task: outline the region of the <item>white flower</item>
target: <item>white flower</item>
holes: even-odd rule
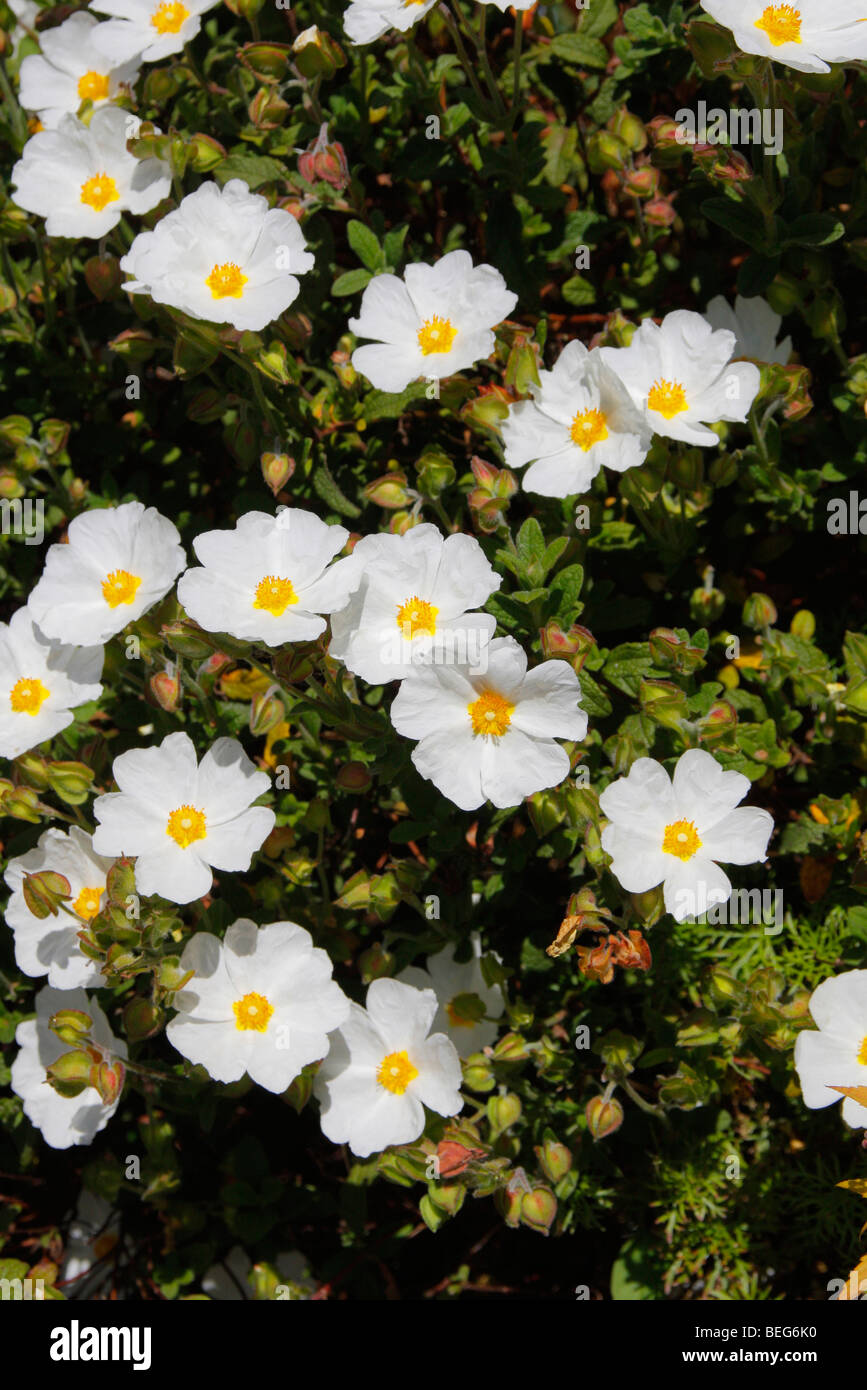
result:
[[[152,209],[171,192],[171,176],[168,164],[157,159],[139,160],[127,151],[126,140],[133,132],[128,125],[135,120],[119,107],[104,106],[95,111],[88,127],[71,115],[62,116],[56,128],[39,132],[26,143],[21,157],[12,170],[13,199],[17,206],[46,218],[46,233],[51,236],[102,238],[118,223],[124,210],[140,214]]]
[[[78,1201],[74,1218],[69,1228],[58,1282],[67,1298],[71,1295],[77,1300],[91,1300],[98,1296],[104,1296],[113,1283],[118,1264],[127,1262],[136,1250],[129,1235],[120,1239],[120,1214],[108,1201],[83,1187]]]
[[[360,580],[359,566],[349,558],[330,564],[350,536],[344,526],[324,524],[314,513],[295,508],[283,508],[275,516],[255,511],[241,516],[232,530],[211,530],[197,536],[192,545],[203,567],[188,569],[178,583],[178,597],[186,612],[206,631],[227,633],[241,640],[262,642],[275,647],[288,642],[311,641],[324,631],[327,623],[320,615],[344,607]]]
[[[432,662],[464,662],[484,671],[490,639],[497,624],[492,615],[466,611],[485,602],[501,583],[475,537],[459,534],[444,538],[434,525],[420,524],[401,535],[379,534],[366,536],[357,543],[350,558],[359,566],[362,581],[346,608],[332,616],[331,655],[344,662],[350,670],[372,684],[403,678],[418,666]]]
[[[736,43],[743,52],[763,55],[794,69],[807,72],[828,72],[829,64],[856,61],[867,57],[867,33],[864,28],[863,0],[797,0],[793,3],[768,4],[763,0],[701,0],[702,7],[712,18],[732,31]]]
[[[692,749],[680,756],[671,780],[661,764],[647,757],[634,761],[627,777],[617,779],[600,794],[600,806],[609,823],[602,832],[602,847],[612,858],[611,870],[626,892],[641,893],[663,884],[665,909],[679,921],[706,913],[712,905],[728,902],[733,887],[717,861],[741,865],[764,862],[774,823],[768,811],[751,806],[735,809],[750,789],[749,779],[736,771],[725,771],[707,751]]]
[[[136,81],[139,69],[136,52],[132,50],[121,59],[113,55],[105,45],[106,29],[93,15],[80,11],[73,14],[57,27],[40,31],[38,36],[42,52],[25,57],[21,63],[19,100],[23,108],[36,111],[45,130],[54,128],[64,114],[76,114],[84,100],[90,100],[95,107],[114,99]]]
[[[28,599],[29,612],[45,634],[54,638],[65,637],[79,643],[105,642],[155,605],[170,589],[187,560],[175,525],[159,512],[136,501],[113,508],[89,510],[73,519],[68,528],[68,543],[52,545],[47,553],[44,571]]]
[[[391,724],[406,737],[420,740],[411,757],[416,769],[464,811],[476,809],[487,799],[500,808],[515,806],[536,791],[559,784],[570,773],[570,757],[554,739],[583,740],[587,729],[587,715],[577,707],[581,692],[577,675],[564,660],[549,660],[527,672],[527,655],[512,637],[493,639],[488,650],[488,671],[476,675],[466,666],[421,668],[402,681],[391,708]]]
[[[251,920],[240,919],[227,929],[224,942],[207,932],[198,932],[188,941],[181,958],[181,968],[196,973],[174,999],[179,1012],[166,1027],[167,1036],[172,1045],[192,1063],[204,1066],[213,1079],[227,1084],[246,1075],[270,1092],[283,1093],[305,1066],[324,1057],[328,1051],[328,1034],[348,1018],[349,1001],[332,978],[332,964],[327,952],[314,946],[308,931],[286,920],[259,929]]]
[[[830,1089],[834,1086],[867,1087],[867,969],[849,971],[823,981],[812,994],[808,1007],[819,1031],[803,1031],[798,1034],[795,1045],[794,1060],[806,1107],[813,1109],[823,1108],[843,1099],[843,1118],[852,1127],[867,1127],[867,1108],[851,1097],[842,1098],[840,1092]]]
[[[660,326],[645,318],[641,323],[628,348],[601,348],[603,359],[625,383],[636,406],[644,410],[650,426],[657,434],[699,445],[716,445],[718,436],[701,422],[744,421],[761,382],[758,368],[750,362],[730,362],[735,346],[734,334],[726,331],[715,332],[700,314],[680,309],[667,315]]]
[[[104,654],[102,646],[77,646],[50,640],[41,633],[25,607],[14,613],[8,625],[0,622],[0,757],[14,758],[53,737],[73,722],[73,710],[84,703],[98,699],[103,690],[100,683]]]
[[[218,1301],[240,1301],[250,1299],[254,1296],[254,1267],[248,1253],[239,1245],[235,1245],[224,1258],[211,1266],[201,1278],[201,1289],[212,1299]],[[289,1291],[289,1297],[285,1301],[304,1301],[315,1291],[316,1285],[309,1275],[309,1261],[299,1250],[279,1253],[272,1263]]]
[[[737,295],[734,310],[723,296],[718,295],[708,303],[704,316],[715,330],[728,330],[735,335],[736,341],[733,355],[761,362],[785,365],[791,356],[792,342],[788,335],[781,343],[776,341],[782,319],[761,296],[747,298]]]
[[[236,329],[258,331],[279,317],[296,298],[301,287],[296,276],[312,268],[314,261],[296,219],[283,209],[269,207],[265,197],[253,194],[241,179],[230,179],[221,190],[214,181],[204,183],[150,231],[139,233],[119,266],[132,277],[122,287],[134,293],[148,293],[155,302],[172,306],[195,318],[216,323],[230,322]]]
[[[35,848],[9,861],[4,876],[6,884],[12,891],[5,912],[6,922],[13,932],[16,964],[25,974],[35,977],[48,974],[48,984],[60,990],[102,984],[103,978],[98,964],[82,953],[77,933],[102,910],[107,874],[114,860],[98,856],[93,850],[91,836],[74,825],[68,833],[55,828],[48,829],[41,835]],[[69,913],[60,908],[57,915],[40,919],[30,912],[23,894],[24,876],[46,870],[59,873],[68,879],[70,888]]]
[[[216,4],[219,0],[92,0],[92,9],[113,17],[106,26],[105,47],[120,58],[140,54],[145,62],[156,62],[181,51],[200,31],[202,15]]]
[[[514,469],[534,460],[523,479],[524,490],[558,498],[585,492],[603,465],[622,472],[643,462],[653,434],[642,412],[636,408],[623,382],[603,360],[599,350],[588,351],[579,341],[572,341],[565,347],[552,371],[540,371],[540,386],[529,385],[533,400],[510,405],[508,418],[502,424],[506,465]]]
[[[367,44],[381,37],[391,28],[405,33],[427,14],[438,0],[352,0],[344,16],[345,33],[352,43],[359,45]]]
[[[419,990],[393,979],[378,979],[369,986],[365,1009],[352,1002],[348,1019],[331,1038],[331,1051],[315,1077],[314,1092],[321,1104],[321,1128],[332,1143],[347,1143],[354,1154],[363,1158],[388,1147],[410,1143],[421,1136],[425,1123],[424,1106],[443,1116],[454,1116],[464,1105],[459,1090],[463,1076],[455,1045],[442,1033],[428,1036],[437,1010],[436,997],[432,990]]]
[[[88,1087],[74,1098],[62,1097],[46,1080],[46,1068],[71,1049],[48,1028],[49,1019],[60,1010],[79,1010],[90,1016],[93,1026],[88,1032],[97,1050],[108,1061],[118,1058],[125,1061],[127,1054],[126,1042],[113,1036],[106,1017],[98,1003],[81,989],[60,991],[45,985],[36,997],[36,1018],[23,1021],[17,1026],[16,1037],[20,1050],[11,1068],[11,1088],[24,1102],[24,1112],[51,1148],[62,1149],[81,1144],[89,1144],[106,1125],[120,1102],[120,1093],[112,1104],[106,1105],[94,1088]]]
[[[460,1056],[467,1057],[492,1043],[498,1032],[498,1024],[492,1020],[500,1017],[506,1005],[500,985],[486,985],[479,962],[483,950],[479,932],[473,932],[470,938],[474,954],[468,962],[455,962],[455,943],[449,943],[440,951],[426,959],[426,969],[409,965],[396,978],[401,982],[422,989],[433,989],[438,1002],[438,1007],[432,1026],[435,1031],[444,1032],[451,1038]],[[488,1018],[477,1021],[463,1014],[455,1002],[462,995],[477,995]]]
[[[218,738],[198,765],[194,744],[187,734],[178,732],[168,735],[159,746],[127,751],[113,761],[113,774],[120,791],[99,796],[93,806],[98,825],[92,842],[99,854],[137,856],[136,883],[142,895],[158,894],[179,905],[200,898],[210,890],[213,879],[210,867],[229,872],[245,871],[275,824],[274,810],[250,804],[271,787],[267,774],[257,771],[236,739]]]
[[[401,392],[415,378],[441,379],[454,374],[491,355],[496,342],[492,329],[510,314],[518,297],[508,290],[501,274],[492,265],[473,266],[471,257],[465,249],[448,253],[432,266],[422,263],[407,266],[402,279],[390,274],[378,274],[365,287],[359,317],[349,319],[349,329],[358,336],[378,341],[354,349],[351,364],[377,388],[389,392]]]

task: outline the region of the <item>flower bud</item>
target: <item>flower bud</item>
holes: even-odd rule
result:
[[[61,800],[70,805],[79,805],[84,803],[91,794],[95,772],[84,763],[76,761],[60,761],[47,764],[47,775],[50,788]]]
[[[82,1049],[62,1054],[46,1068],[46,1080],[58,1094],[66,1098],[76,1098],[92,1084],[91,1075],[94,1065],[92,1054]]]
[[[148,680],[148,687],[151,694],[159,706],[167,712],[173,712],[178,708],[181,694],[181,680],[176,666],[170,665],[163,671],[153,673]]]
[[[283,100],[275,90],[263,86],[258,90],[248,106],[248,113],[251,123],[260,130],[274,130],[281,126],[290,110],[289,104]]]
[[[587,143],[589,164],[592,172],[598,174],[603,172],[607,169],[622,170],[628,166],[630,152],[626,142],[610,131],[602,130],[590,136]]]
[[[212,653],[214,647],[200,635],[201,631],[198,626],[188,621],[178,620],[162,626],[160,635],[172,651],[180,655],[196,660],[202,660]]]
[[[328,34],[323,32],[314,24],[298,35],[291,47],[296,67],[301,75],[309,79],[321,76],[328,78],[332,77],[338,69],[346,64],[347,59],[340,45]]]
[[[251,702],[249,725],[251,733],[255,735],[265,735],[285,720],[286,710],[283,700],[276,692],[279,688],[272,685],[267,691],[253,696]]]
[[[651,165],[645,165],[640,168],[626,171],[623,181],[624,190],[634,197],[642,199],[649,199],[657,195],[659,183],[659,171]]]
[[[523,1193],[521,1198],[520,1215],[521,1223],[543,1235],[548,1235],[557,1213],[558,1201],[551,1190],[540,1185],[528,1193]]]
[[[338,191],[343,191],[350,183],[350,172],[345,151],[341,143],[329,141],[327,122],[322,124],[316,140],[299,156],[298,165],[299,173],[308,183],[325,182]]]
[[[810,640],[814,635],[816,628],[816,622],[814,614],[806,609],[801,609],[794,616],[790,624],[790,632],[795,636],[804,640]]]
[[[484,1093],[494,1089],[496,1082],[489,1060],[483,1053],[474,1053],[463,1062],[463,1076],[464,1084],[471,1090]]]
[[[674,222],[677,215],[671,201],[667,197],[658,196],[653,198],[645,205],[644,212],[645,221],[648,225],[663,228],[670,227]]]
[[[413,490],[408,487],[406,475],[402,472],[395,471],[386,474],[365,486],[364,495],[367,500],[386,509],[399,509],[412,504],[416,496]]]
[[[707,712],[697,722],[699,741],[701,745],[727,743],[731,734],[737,726],[738,722],[737,712],[728,701],[720,699],[713,702]]]
[[[573,1163],[573,1155],[570,1149],[564,1144],[559,1141],[548,1131],[541,1146],[535,1146],[534,1150],[543,1173],[550,1182],[556,1184],[570,1171]]]
[[[366,985],[376,979],[388,977],[394,973],[395,959],[392,953],[386,950],[378,941],[362,952],[358,959],[358,966],[362,981]]]
[[[437,448],[424,450],[417,464],[417,482],[419,490],[425,498],[437,498],[456,481],[456,469],[447,455]]]
[[[585,1107],[585,1114],[589,1130],[595,1141],[606,1138],[620,1128],[624,1117],[624,1113],[621,1105],[614,1097],[606,1101],[601,1095],[592,1098]]]
[[[627,146],[633,152],[641,152],[648,143],[646,130],[643,122],[625,108],[621,108],[608,122],[609,127]]]
[[[686,694],[679,686],[672,682],[659,679],[642,678],[639,683],[639,700],[642,712],[648,715],[666,728],[679,729],[688,712],[688,703]]]
[[[93,1065],[91,1070],[90,1083],[97,1091],[105,1105],[112,1105],[118,1100],[122,1092],[125,1080],[125,1067],[119,1059],[115,1059],[112,1063],[106,1060]]]
[[[778,616],[776,607],[771,598],[765,594],[753,593],[746,601],[743,606],[742,619],[745,625],[755,630],[761,630],[775,624]]]
[[[123,1024],[126,1035],[132,1041],[140,1041],[155,1035],[161,1029],[163,1018],[161,1009],[150,1000],[143,997],[139,997],[131,1000],[123,1009]]]
[[[19,786],[8,793],[4,801],[4,811],[11,817],[32,823],[38,823],[41,817],[38,808],[38,797],[36,792],[27,787]]]
[[[257,41],[245,44],[238,52],[238,56],[245,67],[261,80],[270,83],[281,83],[288,77],[291,58],[291,48],[288,44]]]
[[[123,278],[118,259],[107,254],[103,256],[91,257],[84,266],[85,280],[92,294],[101,302],[117,296]]]
[[[173,993],[181,990],[189,980],[193,977],[194,971],[190,970],[184,970],[181,966],[179,956],[164,956],[160,962],[157,972],[157,980],[160,987],[168,992]]]
[[[49,786],[46,761],[34,753],[30,752],[18,756],[15,760],[15,765],[25,783],[40,792],[47,790]]]
[[[23,896],[27,907],[31,914],[41,920],[58,915],[60,905],[71,898],[71,891],[69,880],[63,875],[50,870],[43,870],[37,873],[25,873],[22,884]]]
[[[480,388],[478,394],[470,399],[461,407],[460,414],[461,419],[473,427],[497,432],[501,423],[508,415],[511,396],[503,387],[494,386],[487,388]]]
[[[707,979],[706,1000],[709,1007],[718,1009],[729,1008],[739,1000],[743,992],[742,987],[736,978],[728,972],[721,968],[715,967],[710,972]]]
[[[373,781],[372,775],[363,763],[356,761],[351,761],[343,764],[338,770],[335,779],[336,786],[342,790],[355,793],[362,793],[368,790]]]
[[[719,589],[702,587],[694,590],[691,596],[689,607],[690,615],[693,620],[702,624],[713,621],[720,616],[725,606],[725,596]]]
[[[227,7],[232,13],[249,21],[255,18],[259,13],[263,7],[265,0],[225,0]]]
[[[49,1019],[48,1027],[62,1041],[74,1047],[80,1046],[83,1040],[86,1039],[93,1025],[93,1019],[87,1014],[78,1010],[60,1010]]]
[[[190,167],[196,172],[205,173],[211,172],[215,168],[227,157],[227,150],[209,134],[197,133],[190,137],[187,143],[187,156]]]
[[[486,1109],[490,1127],[490,1137],[492,1142],[513,1125],[517,1123],[521,1116],[522,1106],[520,1098],[514,1092],[493,1096],[488,1100]]]
[[[630,895],[633,908],[639,920],[645,927],[654,925],[660,918],[664,912],[663,889],[661,885],[640,893],[634,893]]]

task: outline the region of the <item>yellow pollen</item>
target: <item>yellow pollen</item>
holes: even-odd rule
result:
[[[79,918],[89,921],[99,914],[103,890],[99,888],[92,888],[84,887],[72,905],[72,909]]]
[[[448,352],[451,348],[458,331],[449,320],[435,315],[423,323],[422,327],[418,332],[418,344],[423,354],[428,355]]]
[[[685,393],[680,383],[657,379],[653,384],[647,398],[647,408],[662,414],[667,420],[687,409],[687,401]]]
[[[186,848],[195,841],[206,838],[207,833],[206,820],[204,813],[189,805],[184,805],[170,812],[167,823],[166,832],[181,848]]]
[[[142,581],[141,577],[132,574],[124,570],[116,570],[109,573],[102,585],[102,594],[108,606],[113,609],[121,605],[128,605],[132,604]]]
[[[702,845],[693,822],[681,819],[666,826],[663,839],[662,850],[684,861],[691,859]]]
[[[393,1094],[403,1095],[409,1085],[418,1075],[418,1070],[409,1059],[406,1050],[392,1053],[384,1057],[377,1071],[376,1077],[378,1084]]]
[[[570,432],[573,442],[579,447],[586,452],[594,445],[608,438],[608,434],[606,418],[603,412],[594,408],[576,414],[572,422]]]
[[[100,212],[110,203],[119,200],[119,194],[115,180],[104,172],[99,172],[87,180],[81,185],[80,200],[83,204],[87,205]]]
[[[865,1036],[861,1044],[857,1057],[858,1062],[863,1065],[867,1066],[867,1036]]]
[[[49,696],[50,692],[38,678],[22,678],[16,681],[10,692],[9,698],[12,711],[16,713],[25,713],[34,717],[39,711],[43,703]]]
[[[507,701],[504,697],[493,691],[486,691],[467,707],[474,734],[501,737],[508,730],[515,706]]]
[[[254,992],[249,992],[239,1000],[233,1002],[233,1009],[236,1020],[236,1029],[240,1031],[247,1031],[252,1030],[264,1033],[275,1010],[266,997]]]
[[[248,277],[243,274],[236,263],[223,263],[213,267],[205,282],[211,291],[213,299],[220,299],[228,297],[242,298],[243,286],[248,282]]]
[[[264,610],[275,616],[281,616],[287,607],[298,603],[298,597],[290,580],[286,578],[272,575],[268,575],[259,582],[256,589],[253,604],[254,609]]]
[[[78,95],[82,100],[89,99],[94,102],[106,99],[109,94],[109,77],[92,70],[84,74],[79,80],[77,86]]]
[[[477,1020],[463,1016],[456,1008],[453,1001],[450,1001],[446,1004],[445,1009],[452,1027],[474,1027]]]
[[[421,633],[426,633],[432,636],[436,633],[436,617],[439,610],[426,601],[420,599],[413,595],[398,607],[396,622],[405,640],[411,640]]]
[[[800,43],[801,15],[800,11],[788,4],[766,6],[760,19],[755,22],[755,27],[765,32],[772,45],[779,46],[789,42]]]
[[[179,0],[163,0],[157,6],[150,18],[150,22],[159,34],[177,34],[190,13]]]

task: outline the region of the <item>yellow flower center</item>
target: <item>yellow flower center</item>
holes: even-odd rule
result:
[[[101,101],[107,98],[109,94],[109,77],[91,69],[79,79],[77,86],[78,95],[82,100]]]
[[[179,0],[162,0],[151,16],[150,22],[159,34],[177,34],[190,13]]]
[[[16,713],[25,713],[34,717],[38,713],[43,703],[49,696],[50,692],[38,678],[27,678],[21,677],[12,687],[9,698],[12,711]]]
[[[195,841],[206,838],[206,819],[204,813],[189,805],[184,805],[170,812],[167,823],[166,832],[181,848],[186,848]]]
[[[436,617],[439,610],[426,601],[420,599],[416,596],[412,596],[398,607],[397,618],[397,625],[406,640],[411,640],[420,633],[426,633],[432,636],[436,633]]]
[[[444,1007],[452,1027],[474,1027],[477,1020],[462,1015],[456,1007],[453,1001],[449,1001]]]
[[[99,914],[103,888],[91,888],[85,887],[80,892],[72,905],[72,909],[79,918],[89,921]]]
[[[467,707],[470,717],[474,734],[501,737],[508,729],[515,706],[507,701],[504,697],[493,691],[486,691]]]
[[[81,184],[80,201],[97,211],[101,211],[110,203],[120,199],[115,180],[104,172],[99,172]]]
[[[253,608],[267,611],[275,616],[281,616],[287,607],[298,603],[298,597],[290,580],[286,578],[272,575],[268,575],[260,581],[257,586],[253,603]]]
[[[434,315],[431,319],[425,320],[422,327],[418,332],[418,344],[423,354],[428,355],[448,352],[451,348],[458,331],[453,325],[450,320]]]
[[[248,282],[248,277],[243,274],[236,263],[223,263],[213,267],[205,282],[211,291],[213,299],[220,299],[228,297],[242,298],[243,286]]]
[[[253,992],[248,992],[244,997],[232,1003],[236,1021],[236,1029],[240,1031],[247,1031],[251,1030],[265,1032],[274,1010],[266,996]]]
[[[141,577],[132,574],[124,570],[116,570],[109,573],[101,586],[104,599],[109,607],[114,609],[121,605],[127,605],[132,604],[142,581]]]
[[[394,1094],[400,1095],[404,1094],[408,1086],[418,1075],[418,1070],[409,1059],[406,1050],[392,1053],[384,1057],[377,1071],[376,1078],[378,1083],[385,1089]]]
[[[765,32],[771,43],[777,46],[790,42],[800,43],[801,13],[791,5],[784,4],[765,7],[760,19],[755,22],[755,27]]]
[[[685,861],[690,860],[702,845],[693,822],[681,819],[666,826],[664,834],[662,847],[663,851]]]
[[[865,1036],[861,1044],[857,1057],[858,1062],[863,1065],[867,1066],[867,1036]]]
[[[592,446],[608,438],[608,434],[606,418],[603,412],[594,408],[576,414],[572,422],[570,432],[573,442],[584,451],[588,451]]]
[[[677,382],[673,382],[663,379],[657,379],[653,384],[647,398],[647,408],[656,411],[669,419],[687,409],[687,400],[683,387]]]

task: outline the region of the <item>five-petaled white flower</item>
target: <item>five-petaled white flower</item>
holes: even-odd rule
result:
[[[273,1093],[282,1093],[305,1066],[326,1056],[329,1046],[328,1035],[349,1017],[349,1001],[332,978],[332,963],[326,951],[314,947],[310,933],[296,924],[283,921],[259,928],[250,920],[240,919],[227,929],[224,942],[206,932],[198,932],[188,941],[181,958],[181,968],[196,973],[173,1000],[180,1011],[167,1026],[168,1041],[188,1060],[205,1068],[213,1079],[225,1083],[237,1081],[246,1073],[255,1082]]]
[[[737,295],[733,309],[723,296],[718,295],[708,303],[704,316],[715,330],[728,330],[734,334],[736,340],[733,355],[738,358],[748,358],[758,362],[787,364],[791,355],[792,341],[789,335],[779,343],[776,338],[783,320],[762,296],[746,297]]]
[[[107,874],[114,860],[99,856],[93,851],[92,836],[74,825],[68,833],[55,828],[48,829],[41,835],[35,848],[10,860],[4,875],[5,883],[12,891],[5,912],[6,922],[13,931],[16,963],[25,974],[35,977],[47,974],[49,984],[61,990],[104,984],[99,965],[81,951],[77,933],[102,910]],[[70,900],[55,914],[40,920],[28,908],[23,891],[25,874],[35,874],[46,870],[62,874],[70,885]]]
[[[159,512],[136,501],[111,508],[90,510],[74,518],[68,527],[68,543],[52,545],[47,553],[44,571],[28,599],[28,609],[45,635],[82,643],[105,642],[155,605],[169,590],[187,561],[176,526]]]
[[[825,980],[814,991],[809,1002],[809,1009],[818,1031],[810,1030],[799,1032],[795,1045],[794,1060],[806,1107],[813,1109],[823,1108],[843,1099],[842,1117],[852,1127],[867,1127],[867,1107],[831,1087],[867,1087],[867,969],[848,971]]]
[[[101,645],[83,647],[50,640],[38,630],[28,609],[22,608],[14,613],[8,625],[0,623],[0,757],[14,758],[53,737],[71,724],[75,708],[99,697],[102,692],[100,681],[105,651]]]
[[[99,1004],[82,989],[58,990],[46,985],[35,998],[36,1017],[19,1023],[15,1037],[20,1049],[11,1067],[11,1088],[24,1102],[24,1113],[33,1125],[41,1131],[46,1143],[55,1150],[91,1143],[97,1133],[103,1130],[119,1104],[120,1093],[110,1105],[105,1103],[95,1088],[89,1086],[75,1097],[63,1097],[46,1081],[46,1068],[71,1049],[49,1029],[49,1019],[60,1010],[78,1010],[89,1016],[93,1023],[89,1031],[96,1060],[102,1059],[110,1063],[127,1058],[126,1041],[114,1037],[106,1017]]]
[[[286,210],[269,207],[266,198],[252,193],[241,179],[231,179],[220,189],[214,181],[206,182],[182,200],[179,207],[161,220],[153,231],[140,232],[119,265],[131,277],[122,287],[134,293],[148,293],[155,302],[172,306],[197,319],[217,323],[229,323],[238,329],[256,331],[277,319],[297,297],[300,287],[297,277],[315,264],[296,219]]]
[[[473,266],[471,255],[463,249],[446,254],[432,266],[420,262],[407,266],[402,280],[393,274],[377,274],[364,289],[359,317],[349,319],[349,329],[359,337],[377,340],[354,349],[351,364],[377,388],[389,392],[400,392],[416,378],[441,379],[461,371],[491,354],[495,344],[494,327],[507,317],[517,303],[517,296],[508,290],[500,272],[490,265]]]
[[[611,783],[600,795],[600,806],[609,823],[602,832],[602,847],[612,858],[611,870],[623,888],[632,893],[643,893],[663,883],[665,909],[679,921],[705,914],[711,906],[729,901],[733,887],[717,861],[740,865],[764,862],[774,822],[767,810],[751,806],[738,807],[750,788],[749,778],[735,771],[725,771],[712,755],[703,750],[690,749],[679,758],[672,779],[660,763],[647,757],[639,758],[631,766],[628,775]]]
[[[395,977],[401,982],[422,989],[433,989],[439,1003],[432,1027],[437,1032],[445,1032],[451,1039],[461,1057],[467,1057],[492,1043],[498,1032],[498,1025],[495,1021],[503,1012],[505,1005],[501,986],[486,984],[479,962],[482,952],[480,933],[472,932],[470,938],[473,954],[467,962],[457,962],[455,958],[456,946],[452,941],[434,955],[427,957],[424,968],[408,966]],[[462,1008],[462,996],[477,996],[486,1017],[476,1017],[472,1009]]]
[[[352,0],[344,15],[344,27],[347,36],[353,44],[361,45],[367,44],[381,37],[392,28],[405,33],[427,14],[438,0]]]
[[[461,662],[484,671],[490,640],[497,623],[492,615],[466,611],[485,602],[501,583],[476,538],[462,534],[444,538],[435,526],[424,523],[400,535],[386,534],[367,535],[356,544],[350,559],[358,565],[362,581],[347,606],[333,615],[330,654],[344,662],[351,671],[373,684],[402,678],[423,664]]]
[[[442,1032],[428,1036],[438,1007],[433,990],[419,990],[393,979],[377,979],[369,986],[365,1009],[352,1002],[348,1018],[332,1036],[330,1052],[315,1077],[314,1092],[321,1104],[321,1128],[333,1143],[348,1143],[353,1153],[362,1158],[391,1146],[411,1143],[422,1134],[425,1123],[424,1106],[443,1116],[457,1115],[464,1104],[459,1091],[462,1078],[460,1061],[453,1043]]]
[[[105,47],[121,58],[134,54],[140,55],[144,62],[155,62],[181,51],[200,31],[203,14],[214,6],[219,0],[92,0],[92,9],[111,17],[106,26]]]
[[[203,567],[189,568],[178,583],[178,597],[188,614],[205,630],[227,633],[241,640],[264,642],[271,646],[315,639],[327,627],[322,615],[344,607],[360,580],[360,568],[350,557],[330,564],[350,535],[343,526],[325,524],[313,513],[299,508],[282,508],[275,516],[260,512],[245,513],[231,530],[213,530],[198,535],[192,545]]]
[[[522,481],[525,490],[546,496],[562,498],[586,491],[602,466],[622,472],[643,462],[653,434],[642,412],[634,404],[626,387],[596,349],[589,352],[579,341],[572,341],[565,347],[552,371],[540,371],[540,385],[530,384],[532,400],[510,405],[508,418],[502,424],[506,466],[514,468],[532,462]]]
[[[168,735],[159,746],[130,750],[114,759],[113,774],[120,791],[99,796],[92,807],[98,823],[93,842],[97,854],[137,856],[136,881],[140,894],[158,894],[177,904],[188,903],[207,894],[213,882],[212,868],[235,873],[249,869],[253,853],[259,849],[276,823],[274,810],[250,804],[270,788],[270,781],[266,773],[257,771],[236,739],[218,738],[198,765],[194,745],[188,734],[177,732]]]
[[[646,318],[640,325],[628,348],[601,348],[603,359],[624,382],[637,406],[645,411],[648,422],[655,433],[692,444],[715,445],[720,441],[705,422],[744,421],[760,386],[760,372],[752,362],[730,362],[735,345],[734,333],[714,330],[701,315],[684,309],[667,314],[660,326]]]
[[[76,114],[84,100],[89,100],[96,107],[113,100],[136,81],[139,69],[136,50],[119,57],[106,46],[106,27],[91,14],[78,10],[56,28],[41,31],[38,35],[42,52],[25,57],[21,63],[19,100],[24,109],[36,111],[44,129],[54,128],[64,114]]]
[[[701,0],[702,7],[712,18],[732,31],[737,46],[744,52],[763,55],[791,68],[806,72],[828,72],[830,64],[858,61],[867,58],[867,36],[863,0],[795,0],[791,3],[768,3],[764,0]]]
[[[587,714],[579,708],[580,687],[577,675],[564,660],[549,660],[528,671],[526,653],[512,637],[493,639],[488,649],[487,671],[478,675],[465,665],[423,667],[403,680],[391,707],[391,721],[398,733],[419,741],[411,756],[417,771],[464,811],[476,809],[487,799],[500,808],[515,806],[532,793],[561,783],[570,771],[570,757],[555,739],[582,740],[587,732]]]

